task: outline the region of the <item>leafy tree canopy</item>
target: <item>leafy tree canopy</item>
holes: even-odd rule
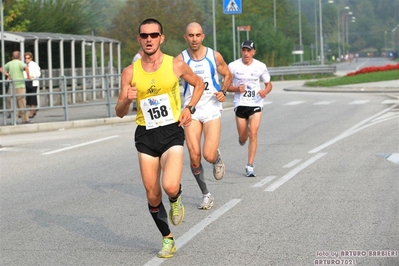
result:
[[[216,18],[217,48],[228,62],[233,61],[232,15],[223,14],[223,0],[74,0],[4,0],[4,27],[6,31],[46,32],[90,35],[94,34],[120,40],[122,44],[123,65],[128,65],[139,48],[137,40],[139,22],[151,16],[157,19],[164,25],[166,40],[162,48],[167,54],[176,55],[186,48],[183,36],[186,26],[189,22],[196,21],[202,25],[206,34],[204,44],[213,48],[213,26],[212,3],[216,3]],[[235,26],[252,26],[248,36],[256,43],[257,51],[256,58],[263,61],[269,66],[289,65],[293,60],[292,51],[300,44],[299,31],[299,15],[301,19],[301,31],[305,60],[311,60],[310,48],[319,42],[319,0],[242,0],[242,14],[235,15]],[[343,50],[358,51],[367,48],[372,48],[380,51],[399,42],[399,30],[391,36],[391,30],[399,24],[399,0],[335,0],[332,4],[325,0],[321,0],[322,5],[324,49],[328,55],[337,54],[339,40]],[[346,5],[357,19],[353,23],[344,19]],[[240,32],[241,42],[247,34]],[[348,38],[347,43],[343,42],[346,34]],[[301,3],[301,15],[298,7]],[[276,6],[274,14],[274,2]],[[348,31],[344,34],[347,26]]]

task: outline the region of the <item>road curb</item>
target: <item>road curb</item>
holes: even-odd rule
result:
[[[332,93],[336,92],[355,93],[399,93],[399,86],[398,88],[386,87],[373,88],[363,87],[332,87],[334,88],[328,87],[298,87],[294,88],[285,88],[282,90],[287,91],[309,92],[327,92]]]
[[[0,135],[5,135],[21,133],[29,133],[41,131],[49,131],[64,130],[70,128],[95,127],[96,126],[107,125],[125,123],[134,122],[137,115],[129,115],[122,118],[117,117],[96,119],[92,119],[69,121],[52,122],[44,123],[37,123],[20,125],[12,126],[4,126],[0,127]]]

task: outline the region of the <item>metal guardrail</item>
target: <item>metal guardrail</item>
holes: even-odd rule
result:
[[[41,110],[50,109],[63,109],[64,117],[64,121],[69,121],[68,109],[75,107],[99,105],[106,105],[108,108],[108,116],[112,118],[111,105],[116,102],[111,102],[112,97],[119,94],[119,86],[120,74],[106,74],[104,75],[70,76],[65,76],[49,78],[38,78],[40,85],[37,94],[29,94],[38,96],[38,105],[35,109]],[[271,76],[280,76],[283,81],[283,75],[319,74],[317,73],[328,74],[336,72],[336,66],[322,66],[302,66],[274,67],[268,68],[269,72]],[[0,100],[3,104],[0,112],[3,117],[4,124],[6,124],[6,117],[10,112],[12,115],[12,124],[16,125],[16,119],[18,112],[24,110],[29,111],[34,108],[19,108],[14,104],[17,96],[13,89],[8,96],[3,88],[3,92],[0,96]],[[12,97],[11,109],[6,109],[6,98]],[[4,89],[6,84],[12,85],[12,81],[6,80],[0,81]],[[49,83],[53,85],[48,87],[43,85]],[[53,87],[54,83],[58,85]]]
[[[21,111],[29,111],[35,109],[39,110],[52,109],[63,109],[64,117],[64,121],[69,121],[68,108],[87,106],[88,107],[95,105],[106,105],[108,110],[108,117],[112,117],[111,105],[115,102],[111,102],[111,98],[119,93],[119,88],[118,84],[113,84],[113,80],[120,78],[120,74],[107,75],[83,76],[79,76],[67,77],[65,76],[53,78],[38,78],[39,82],[56,81],[59,83],[59,87],[42,90],[38,89],[37,93],[31,93],[28,95],[35,95],[38,99],[38,106],[35,108],[17,108],[16,103],[16,96],[25,96],[28,94],[15,94],[15,90],[12,89],[13,81],[7,80],[4,81],[0,80],[0,83],[3,87],[3,91],[0,96],[0,100],[2,103],[2,108],[0,111],[3,116],[4,125],[6,125],[6,118],[10,112],[13,126],[17,124],[17,114]],[[70,87],[71,81],[77,79],[104,79],[105,87],[99,86]],[[6,104],[7,98],[11,98],[11,108],[8,110]],[[5,88],[7,83],[10,86],[9,91],[10,94],[6,94]],[[99,99],[101,101],[93,101]]]
[[[83,68],[76,68],[73,70],[70,68],[65,68],[62,75],[60,69],[52,69],[51,74],[48,69],[41,69],[41,78],[49,78],[49,80],[43,80],[43,82],[40,82],[40,88],[49,88],[50,85],[55,86],[59,86],[59,83],[57,79],[50,84],[51,78],[56,77],[60,77],[64,76],[69,77],[75,77],[72,79],[68,79],[68,86],[72,86],[72,84],[76,84],[78,86],[84,83],[88,86],[91,86],[94,81],[97,86],[101,84],[101,80],[102,75],[111,75],[109,67],[106,68],[103,74],[101,68],[97,67],[94,73],[92,68],[87,68],[83,74]],[[117,69],[112,67],[112,74],[117,73]],[[89,76],[95,78],[87,78],[83,81],[82,77],[87,77]]]
[[[279,76],[282,80],[284,75],[291,75],[312,74],[331,74],[336,72],[336,66],[325,65],[323,66],[319,65],[317,66],[299,66],[277,67],[272,67],[268,68],[269,72],[271,76]]]

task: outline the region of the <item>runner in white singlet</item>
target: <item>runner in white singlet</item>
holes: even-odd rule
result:
[[[250,40],[245,40],[241,46],[241,53],[242,57],[230,63],[228,66],[233,76],[233,82],[228,91],[235,93],[234,98],[234,104],[236,116],[236,122],[239,138],[239,144],[243,147],[249,137],[248,154],[248,159],[246,167],[245,165],[246,176],[251,177],[256,176],[253,165],[257,148],[257,135],[262,114],[264,97],[272,90],[272,85],[269,73],[265,64],[253,58],[256,52],[254,43]],[[263,90],[260,85],[262,81],[265,85]]]
[[[185,50],[177,57],[182,59],[190,66],[194,73],[201,77],[205,85],[205,89],[199,102],[197,103],[195,112],[192,116],[192,121],[190,126],[185,127],[185,133],[187,146],[190,154],[190,162],[191,170],[199,186],[202,193],[202,201],[197,208],[201,209],[210,209],[214,203],[214,199],[207,187],[204,176],[204,170],[201,162],[202,154],[206,161],[213,164],[213,175],[218,180],[223,178],[225,171],[225,166],[222,160],[219,148],[221,129],[221,118],[222,104],[225,100],[226,90],[230,85],[232,77],[227,65],[220,53],[202,45],[205,35],[200,24],[193,22],[187,26],[184,37],[188,45],[188,49]],[[184,104],[186,107],[191,100],[192,94],[192,87],[183,82],[184,92]],[[225,78],[222,87],[219,83],[219,74]],[[203,132],[204,139],[201,156],[201,136]]]

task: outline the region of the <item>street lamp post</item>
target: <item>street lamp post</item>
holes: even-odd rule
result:
[[[315,57],[317,61],[318,53],[318,39],[317,28],[318,30],[317,23],[317,4],[315,3],[317,3],[315,0],[314,5],[314,9],[315,25]]]
[[[213,0],[212,3],[212,9],[213,25],[213,41],[214,45],[213,49],[216,50],[217,50],[216,32],[216,26],[215,9],[215,0]]]
[[[319,0],[319,18],[320,26],[319,24],[320,38],[320,57],[321,65],[324,65],[324,48],[323,37],[322,20],[322,5],[321,0]],[[332,3],[334,2],[333,0],[329,0],[328,3]]]
[[[320,53],[321,65],[324,65],[324,49],[323,38],[322,21],[322,9],[321,0],[319,0],[319,11],[320,29]]]
[[[387,40],[386,39],[387,31],[385,31],[384,34],[384,51],[386,57],[387,47]]]
[[[339,7],[337,8],[338,18],[337,22],[338,28],[338,57],[341,58],[341,41],[340,24],[341,20],[340,13],[341,9],[340,11]],[[348,6],[344,6],[346,7],[342,10],[348,10],[351,8]]]
[[[352,12],[348,12],[345,17],[345,26],[346,30],[345,28],[346,41],[344,43],[347,49],[346,52],[346,54],[349,54],[348,48],[349,46],[349,39],[348,28],[349,20],[349,16],[353,14]],[[354,20],[351,20],[351,22],[354,22]],[[352,19],[354,18],[353,16]]]
[[[303,47],[302,42],[302,36],[301,19],[301,2],[302,1],[298,0],[299,12],[298,10],[299,16],[298,14],[299,24],[299,37],[300,45],[299,50],[302,51],[301,53],[300,54],[300,62],[303,62],[303,54],[302,52],[303,52],[302,45]]]
[[[276,0],[274,0],[274,29],[276,32]]]
[[[399,25],[397,26],[391,30],[391,34],[392,48],[392,52],[395,53],[395,49],[396,39],[395,37],[394,39],[394,33],[399,27]],[[393,40],[395,39],[395,41]]]

